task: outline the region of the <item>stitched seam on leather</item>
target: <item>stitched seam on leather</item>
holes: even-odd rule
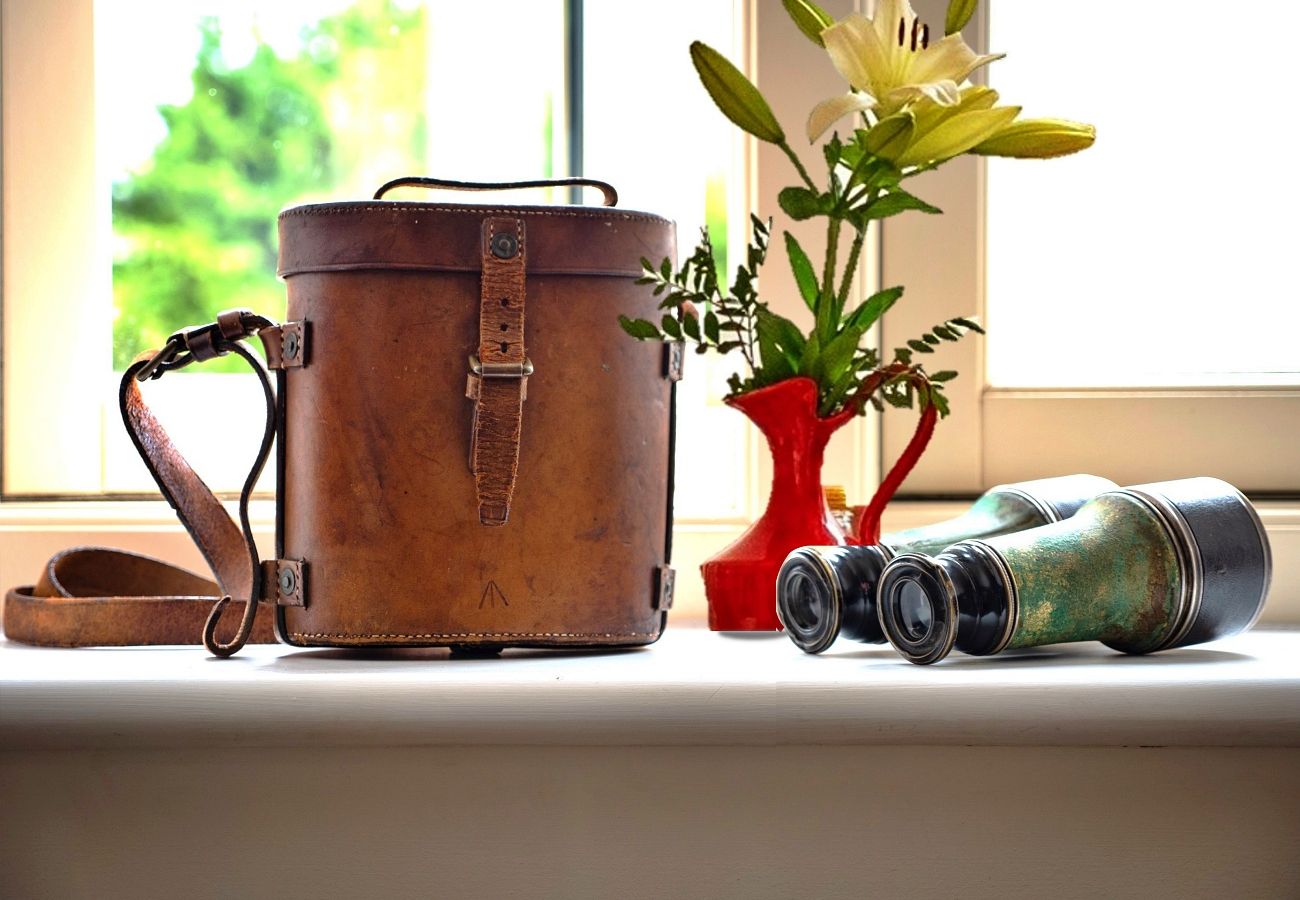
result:
[[[297,216],[328,215],[338,215],[356,212],[392,212],[407,213],[424,212],[461,213],[473,215],[501,215],[599,219],[615,218],[624,220],[671,224],[670,220],[650,214],[615,211],[581,211],[553,210],[544,208],[509,207],[445,206],[433,205],[369,206],[319,206],[297,207],[281,211],[279,215],[281,219]]]
[[[556,632],[528,633],[436,633],[414,634],[362,633],[313,633],[291,632],[291,637],[303,639],[340,638],[431,639],[473,637],[527,638],[544,637],[609,638],[642,637],[654,636],[658,632],[604,633],[578,633]]]

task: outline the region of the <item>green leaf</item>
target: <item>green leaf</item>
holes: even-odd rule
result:
[[[863,302],[846,320],[846,327],[859,328],[863,333],[874,324],[879,318],[885,314],[902,295],[905,289],[901,286],[896,286],[876,293]]]
[[[950,0],[945,17],[945,36],[960,32],[970,20],[975,12],[978,5],[978,0]]]
[[[936,408],[941,418],[945,418],[949,415],[950,411],[948,400],[945,395],[940,392],[937,388],[931,393],[931,400]]]
[[[805,340],[803,334],[793,322],[777,314],[773,313],[766,307],[761,306],[756,310],[757,328],[760,338],[766,333],[794,365],[799,361],[805,348]]]
[[[825,207],[820,196],[807,188],[789,187],[782,190],[778,196],[778,202],[782,210],[794,220],[799,221],[805,220],[823,212]]]
[[[841,162],[843,155],[844,147],[837,133],[833,133],[832,137],[823,147],[823,155],[829,169],[834,169]]]
[[[921,338],[924,342],[930,345],[936,345],[940,344],[940,339],[931,333],[924,333]]]
[[[665,314],[662,319],[662,329],[665,334],[675,340],[679,340],[683,337],[681,327],[677,319],[673,315]]]
[[[822,387],[830,387],[840,380],[848,370],[856,352],[864,330],[855,328],[845,328],[829,342],[821,353],[818,361],[814,366],[814,377]]]
[[[764,326],[764,318],[760,315],[757,328],[761,367],[754,372],[755,381],[765,386],[795,375],[795,369],[777,340],[776,333],[770,324]]]
[[[683,315],[681,321],[682,331],[691,339],[698,342],[701,337],[699,320],[694,316],[690,315]]]
[[[932,382],[941,383],[949,381],[957,377],[959,372],[951,370],[943,370],[938,372],[934,373],[929,376]]]
[[[690,45],[691,58],[705,88],[722,113],[741,129],[766,142],[777,144],[784,144],[785,136],[770,107],[756,87],[731,63],[721,53],[697,40]]]
[[[929,345],[920,340],[907,340],[907,345],[913,350],[920,353],[933,353],[934,351]]]
[[[652,323],[643,319],[631,319],[624,315],[620,315],[619,322],[625,332],[635,339],[642,340],[661,339],[660,330]]]
[[[949,320],[950,323],[958,325],[982,335],[986,333],[979,323],[969,318],[963,317],[957,317]]]
[[[715,344],[718,343],[720,335],[720,324],[717,315],[711,310],[706,312],[704,319],[704,334],[707,339]]]
[[[800,31],[818,46],[824,47],[824,42],[820,33],[834,23],[833,19],[823,10],[810,0],[783,0],[784,7]]]
[[[820,337],[815,331],[807,340],[801,353],[798,368],[798,374],[811,377],[814,368],[821,351]]]
[[[796,239],[790,232],[786,231],[784,237],[792,271],[804,302],[810,310],[815,310],[820,289],[815,271],[806,253],[798,243]]]
[[[959,341],[961,334],[954,329],[945,325],[937,325],[932,329],[933,333],[944,340],[951,341]]]
[[[911,363],[912,355],[911,351],[903,348],[895,348],[895,359],[904,365],[908,365]]]
[[[930,214],[941,214],[942,210],[899,188],[895,188],[891,192],[880,197],[866,208],[866,220],[887,218],[909,210],[917,210]]]

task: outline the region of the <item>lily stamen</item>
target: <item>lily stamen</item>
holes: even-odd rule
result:
[[[928,24],[922,26],[921,46],[923,50],[928,48],[930,30]]]
[[[905,46],[906,28],[906,22],[905,18],[900,18],[898,34],[898,43],[900,48]]]
[[[911,51],[916,52],[918,48],[919,31],[921,23],[919,19],[914,20],[911,32]]]

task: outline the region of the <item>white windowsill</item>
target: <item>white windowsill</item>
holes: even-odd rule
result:
[[[0,643],[0,749],[333,747],[468,745],[664,746],[736,745],[1300,747],[1300,631],[1260,630],[1215,643],[1143,657],[1125,657],[1096,644],[1063,645],[984,659],[957,655],[937,666],[917,667],[900,660],[889,647],[840,643],[819,658],[802,654],[782,635],[736,636],[678,627],[648,650],[604,653],[508,651],[502,660],[453,660],[445,650],[366,652],[264,646],[247,648],[231,661],[214,661],[201,648],[47,649]]]

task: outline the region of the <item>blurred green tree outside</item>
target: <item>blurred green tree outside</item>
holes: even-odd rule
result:
[[[193,94],[186,104],[159,107],[168,130],[146,165],[113,185],[113,231],[114,367],[121,372],[138,352],[160,346],[178,327],[211,321],[222,308],[248,307],[276,319],[284,315],[284,289],[275,276],[277,253],[276,217],[281,208],[301,202],[367,195],[385,178],[422,169],[427,139],[424,97],[426,21],[423,8],[405,9],[388,0],[360,0],[353,7],[303,28],[297,55],[284,59],[261,40],[248,63],[231,69],[222,56],[222,23],[213,17],[200,20],[201,42],[192,73]],[[240,371],[237,360],[205,365],[205,371]]]

